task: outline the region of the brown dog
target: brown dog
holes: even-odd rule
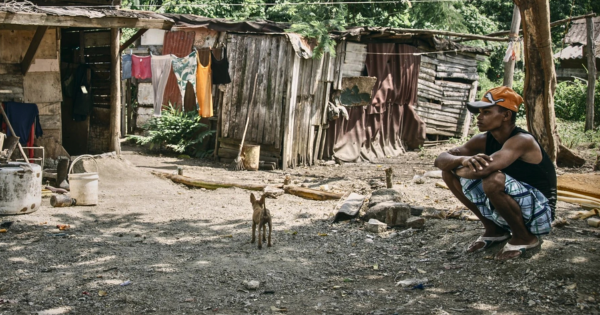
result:
[[[271,248],[272,217],[271,219],[270,211],[266,208],[265,201],[265,195],[262,196],[260,200],[256,200],[255,194],[251,194],[250,199],[252,204],[253,210],[252,237],[251,243],[255,243],[255,237],[256,227],[258,224],[258,248],[262,250],[262,242],[267,241],[266,236],[266,228],[265,226],[268,222],[269,229],[268,242],[267,246]],[[263,235],[261,239],[261,226],[263,231]]]

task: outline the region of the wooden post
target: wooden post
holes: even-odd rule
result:
[[[584,131],[593,130],[594,118],[594,99],[596,76],[595,50],[594,35],[594,24],[593,17],[586,17],[587,35],[587,60],[588,78],[587,97],[586,116],[585,127]]]
[[[464,109],[465,115],[462,131],[461,133],[463,138],[464,138],[468,137],[470,129],[470,126],[472,118],[470,111],[465,107]],[[474,81],[471,88],[469,92],[468,101],[471,102],[475,101],[478,85],[478,81]]]
[[[127,83],[125,93],[126,93],[127,115],[127,130],[129,134],[133,134],[133,133],[135,127],[134,116],[134,109],[132,99],[131,83],[131,79],[126,79]]]
[[[9,120],[1,104],[0,105],[0,113],[2,116],[7,126],[9,131],[11,132],[12,136],[16,137],[16,133],[15,133]],[[20,143],[20,142],[17,141],[17,145],[22,156],[23,157],[25,162],[29,164],[29,162],[28,158],[23,149]],[[10,158],[10,156],[7,157]]]
[[[393,188],[393,169],[390,167],[385,170],[386,178],[386,188]]]
[[[518,6],[514,5],[513,9],[513,13],[511,27],[509,37],[512,41],[518,39],[521,20],[520,12]],[[510,60],[504,64],[504,78],[503,85],[512,88],[513,83],[515,60]]]
[[[126,125],[127,127],[126,123],[127,111],[126,113],[127,105],[126,94],[125,92],[127,87],[126,82],[125,80],[121,80],[121,109],[120,130],[120,136],[123,137],[127,134]]]
[[[85,48],[84,50],[85,44],[85,34],[83,30],[79,30],[79,62],[80,64],[84,64],[85,62]]]
[[[120,58],[119,54],[120,44],[120,28],[111,28],[111,66],[110,83],[111,89],[110,106],[111,110],[110,121],[110,146],[108,150],[115,151],[117,155],[120,155],[120,127],[121,121],[120,117],[121,113],[120,80],[121,75],[120,70]]]
[[[48,28],[48,26],[38,26],[30,44],[24,56],[21,65],[21,69],[24,76],[27,73],[33,61],[35,55],[38,49],[46,31]]]

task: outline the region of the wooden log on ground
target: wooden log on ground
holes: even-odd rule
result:
[[[249,190],[258,191],[262,191],[268,185],[264,184],[255,184],[237,183],[221,181],[214,181],[206,180],[171,174],[166,173],[157,171],[152,171],[151,173],[157,176],[169,179],[177,183],[181,183],[190,186],[204,188],[208,189],[227,188],[236,187]],[[268,186],[275,186],[279,188],[283,188],[283,185],[270,185]]]
[[[313,189],[294,186],[285,185],[283,188],[285,192],[294,195],[307,199],[318,200],[337,200],[343,198],[344,194],[335,193],[322,191]]]

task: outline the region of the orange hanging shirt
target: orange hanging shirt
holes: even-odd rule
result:
[[[196,81],[196,89],[198,104],[198,112],[201,117],[213,117],[212,91],[212,84],[211,61],[211,57],[209,54],[209,61],[207,66],[203,66],[200,60],[199,55],[197,55],[198,60],[197,64]]]

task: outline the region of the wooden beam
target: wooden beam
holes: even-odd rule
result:
[[[69,27],[100,28],[126,28],[149,29],[159,29],[170,30],[174,23],[171,19],[147,18],[111,17],[92,18],[80,16],[59,16],[36,13],[20,13],[0,12],[0,25],[29,25],[46,26]]]
[[[149,30],[147,29],[140,29],[130,38],[122,45],[120,46],[119,53],[122,53],[124,49],[125,49],[135,42],[138,39],[146,32]]]
[[[512,20],[510,33],[508,38],[518,38],[518,34],[520,29],[521,20],[520,11],[517,5],[514,5],[513,10]],[[504,76],[503,85],[512,88],[513,83],[515,60],[509,59],[509,61],[504,63]]]
[[[594,13],[589,13],[591,14],[582,15],[560,20],[550,23],[550,27],[552,27],[560,25],[571,21],[588,18],[589,17],[594,17],[597,15]],[[512,31],[503,31],[499,32],[492,33],[485,35],[486,36],[496,37],[497,36],[505,36],[509,35]],[[523,33],[521,29],[520,34]]]
[[[110,85],[111,89],[110,104],[111,109],[110,118],[110,143],[109,150],[114,151],[120,156],[120,125],[121,121],[120,117],[121,113],[121,96],[120,98],[121,88],[120,81],[121,77],[120,70],[120,55],[119,51],[120,45],[120,28],[111,28],[111,64]]]
[[[48,26],[38,26],[31,42],[29,46],[21,64],[21,70],[24,75],[28,72],[35,55],[38,49],[46,31],[48,28]]]
[[[587,41],[587,60],[588,78],[587,93],[586,116],[584,131],[593,130],[594,124],[594,105],[595,83],[596,74],[595,49],[595,44],[594,40],[595,36],[594,31],[594,22],[592,17],[586,17]]]
[[[509,41],[509,38],[502,38],[494,37],[483,35],[469,34],[437,30],[412,29],[404,28],[393,28],[388,30],[396,33],[417,34],[443,35],[446,36],[459,37],[465,39],[476,40],[499,41]],[[395,36],[402,36],[402,34],[396,34]]]

